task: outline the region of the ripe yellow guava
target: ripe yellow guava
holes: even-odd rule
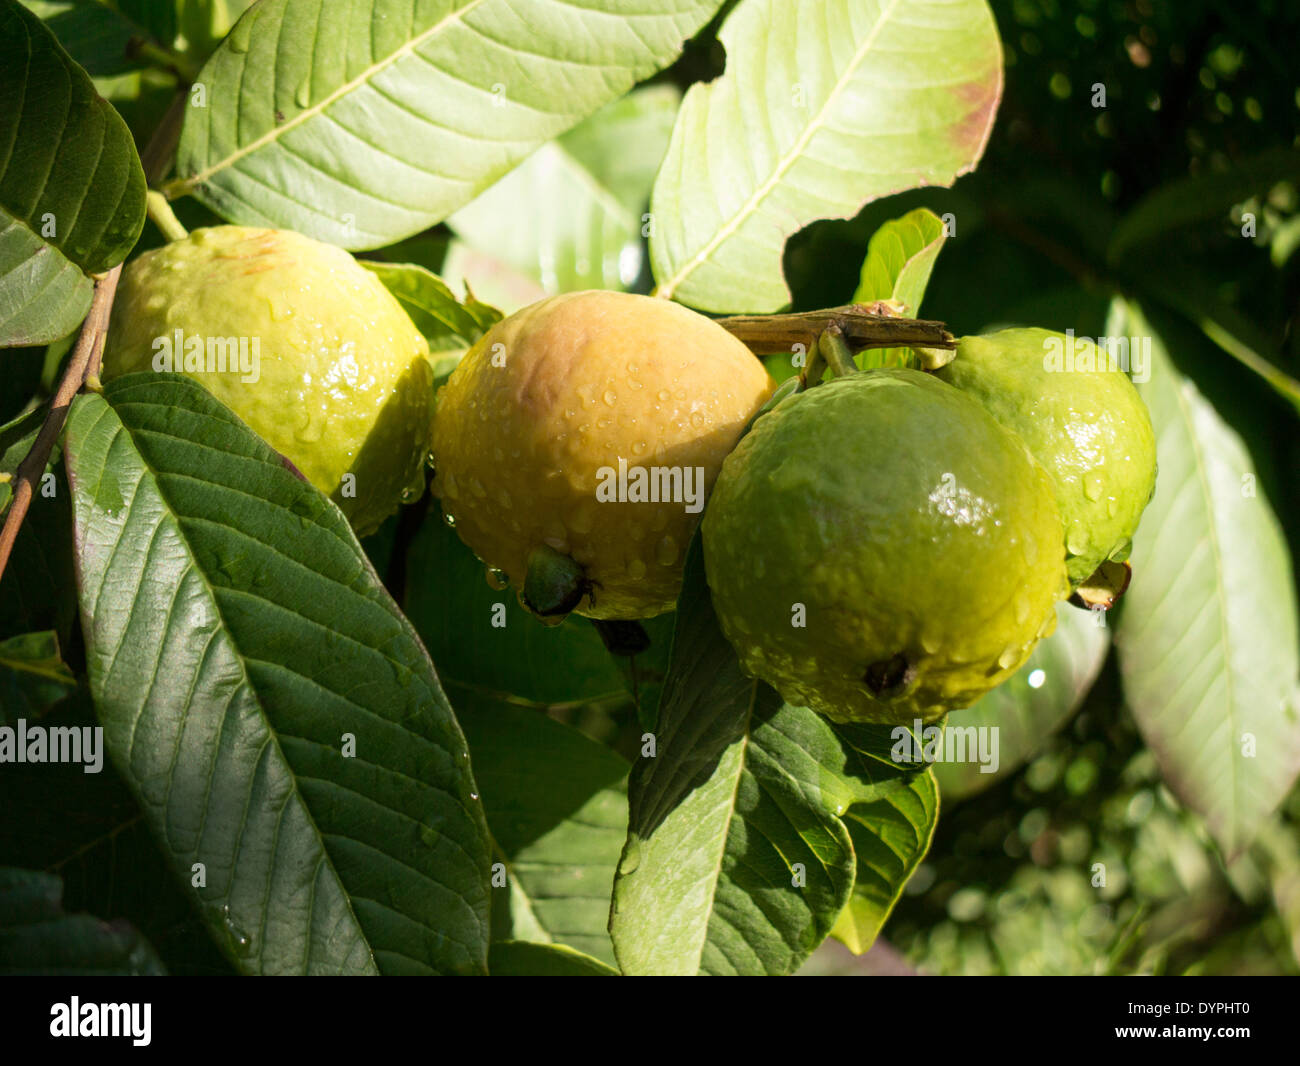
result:
[[[518,588],[523,603],[540,615],[561,615],[570,610],[599,619],[643,619],[674,608],[685,552],[721,463],[773,386],[760,361],[722,327],[702,315],[662,299],[605,291],[586,291],[545,299],[499,322],[471,348],[438,394],[434,436],[435,491],[448,521],[477,556]],[[539,596],[535,589],[560,588],[576,577],[573,595]]]
[[[959,339],[956,358],[936,375],[978,400],[1000,423],[1017,434],[1051,477],[1064,524],[1068,569],[1072,587],[1078,586],[1108,560],[1126,560],[1142,513],[1155,491],[1157,449],[1148,410],[1128,376],[1091,341],[1035,328],[1020,328]]]
[[[222,226],[196,230],[187,237],[141,255],[123,270],[113,311],[104,359],[105,379],[134,371],[171,370],[184,373],[208,389],[342,509],[360,536],[374,530],[404,499],[421,490],[431,434],[432,380],[425,340],[384,285],[343,250],[289,231]]]
[[[836,721],[909,723],[967,706],[1014,672],[1055,624],[1055,603],[1066,594],[1063,533],[1050,482],[1019,440],[965,394],[925,373],[900,367],[847,375],[786,398],[758,419],[723,465],[703,522],[705,567],[716,614],[745,671],[772,684],[789,703],[811,707]]]

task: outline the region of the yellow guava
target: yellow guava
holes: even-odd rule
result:
[[[373,530],[404,500],[420,490],[431,435],[432,379],[425,340],[384,285],[343,250],[289,231],[220,226],[195,231],[187,237],[141,255],[123,270],[113,311],[104,359],[105,379],[135,371],[181,371],[208,389],[342,509],[360,536]]]
[[[446,518],[477,556],[518,588],[524,605],[544,616],[571,611],[601,619],[638,619],[672,610],[679,591],[684,554],[721,463],[773,386],[759,359],[720,326],[694,311],[661,299],[606,291],[585,291],[545,299],[496,324],[465,356],[438,395],[434,436],[434,483]],[[533,589],[544,589],[553,574],[560,592],[544,601]]]

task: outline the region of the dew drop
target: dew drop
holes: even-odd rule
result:
[[[499,591],[503,590],[509,587],[509,582],[508,575],[503,571],[497,568],[492,567],[488,567],[485,572],[486,583],[493,589]]]
[[[1074,525],[1068,534],[1066,546],[1069,553],[1076,556],[1084,554],[1088,549],[1088,539],[1084,530],[1077,525]]]
[[[606,405],[613,406],[617,401],[617,395],[613,390],[607,389],[603,395],[603,400]]]
[[[630,841],[624,854],[621,859],[618,869],[620,875],[627,876],[635,872],[639,866],[640,860],[640,843],[636,840]]]
[[[295,103],[300,108],[307,108],[310,104],[310,87],[309,80],[305,78],[296,89],[295,96]]]
[[[249,49],[253,24],[256,20],[256,16],[251,16],[240,19],[229,34],[229,45],[232,52],[239,54],[246,53]]]
[[[1021,649],[1015,646],[1007,646],[999,656],[997,662],[1000,669],[1008,669],[1017,663],[1019,658]]]
[[[443,516],[443,520],[446,526],[450,528],[455,528],[457,520],[453,514],[449,512],[445,512]]]
[[[1094,472],[1085,475],[1083,481],[1084,494],[1088,500],[1095,501],[1101,499],[1104,489],[1104,483],[1102,477],[1098,474]]]

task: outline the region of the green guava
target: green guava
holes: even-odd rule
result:
[[[431,434],[432,376],[425,340],[384,285],[345,251],[290,231],[221,226],[200,230],[137,258],[124,269],[114,306],[103,364],[105,379],[135,371],[180,371],[202,384],[342,509],[360,536],[372,531],[405,499],[421,490]]]
[[[663,299],[606,291],[568,293],[538,302],[499,322],[468,351],[438,395],[434,435],[435,491],[447,519],[481,561],[519,589],[522,603],[541,616],[560,616],[570,611],[600,619],[640,619],[673,609],[679,591],[685,552],[721,463],[773,386],[760,361],[725,329],[704,316]]]
[[[787,702],[810,707],[837,721],[906,723],[934,720],[950,710],[967,706],[1014,672],[1055,624],[1055,604],[1066,592],[1062,526],[1048,478],[1018,439],[963,393],[925,373],[900,367],[846,375],[789,397],[761,416],[724,463],[702,523],[706,572],[718,621],[747,672],[772,684]]]
[[[1091,576],[1103,562],[1126,560],[1142,513],[1154,493],[1156,474],[1156,443],[1147,408],[1126,373],[1092,342],[1041,329],[1024,328],[959,339],[956,358],[936,375],[979,401],[1000,423],[1017,434],[1051,477],[1064,526],[1068,568],[1072,589]]]

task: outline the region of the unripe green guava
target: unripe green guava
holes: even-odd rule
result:
[[[1156,447],[1148,410],[1127,375],[1090,341],[1042,329],[1022,328],[959,339],[956,358],[936,375],[978,400],[1001,424],[1018,434],[1051,478],[1064,525],[1068,567],[1072,588],[1081,584],[1106,560],[1126,560],[1142,513],[1155,491]]]
[[[136,258],[123,270],[113,311],[104,359],[104,378],[137,371],[168,370],[183,372],[208,389],[342,509],[360,536],[374,530],[404,499],[421,490],[431,434],[432,378],[425,340],[384,285],[343,250],[289,231],[220,226],[201,230]]]
[[[684,556],[721,463],[773,386],[760,361],[727,331],[704,316],[666,300],[609,291],[587,291],[545,299],[496,324],[465,356],[438,395],[434,437],[435,491],[448,520],[478,557],[518,588],[525,605],[541,614],[575,612],[600,619],[640,619],[672,609],[680,589]],[[549,567],[561,576],[568,570],[580,577],[572,599],[549,612],[527,598],[527,583]]]
[[[789,704],[806,705],[837,721],[906,723],[930,721],[973,702],[1016,670],[1055,623],[1054,605],[1066,592],[1062,526],[1047,476],[1019,440],[965,394],[925,373],[895,367],[848,375],[788,397],[759,418],[724,463],[702,525],[706,572],[718,621],[747,672],[772,684]]]

